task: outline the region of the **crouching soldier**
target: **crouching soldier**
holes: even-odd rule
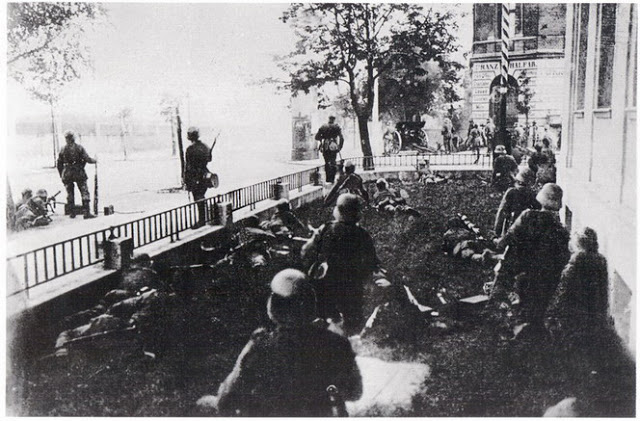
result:
[[[511,187],[514,179],[518,170],[518,165],[515,159],[511,155],[507,155],[506,149],[503,145],[499,145],[495,148],[494,155],[496,157],[494,160],[493,167],[492,182],[495,187],[502,191],[503,191]]]
[[[65,207],[65,214],[68,214],[71,218],[75,218],[75,183],[77,185],[82,197],[82,206],[84,219],[96,218],[90,212],[90,194],[87,185],[87,175],[84,168],[87,163],[95,164],[97,161],[89,156],[86,151],[82,146],[75,143],[75,134],[71,131],[66,131],[65,136],[66,144],[60,152],[57,163],[57,168],[63,183],[67,192],[67,204]]]
[[[45,202],[39,197],[32,197],[27,202],[27,203],[20,206],[15,215],[15,230],[20,231],[31,227],[48,225],[51,221],[51,219],[47,214]]]
[[[232,371],[220,386],[217,396],[205,396],[197,402],[202,407],[215,407],[220,415],[263,416],[332,416],[333,402],[327,389],[335,385],[342,400],[356,400],[362,395],[362,379],[348,340],[326,329],[325,325],[317,324],[315,294],[313,288],[302,272],[294,269],[285,269],[274,276],[271,285],[272,292],[267,305],[268,315],[276,326],[268,329],[263,328],[256,330],[240,354]]]
[[[280,199],[276,205],[276,212],[269,220],[260,225],[266,229],[270,229],[275,234],[282,234],[305,235],[307,234],[307,229],[300,221],[292,211],[290,206],[290,202],[286,199]]]
[[[515,288],[520,297],[520,307],[519,325],[513,330],[517,337],[524,327],[536,333],[544,332],[544,316],[551,299],[560,281],[562,271],[569,260],[569,252],[568,248],[569,234],[561,223],[558,213],[562,206],[562,190],[557,184],[547,183],[535,197],[543,209],[539,210],[527,209],[518,217],[498,243],[498,248],[502,250],[509,246],[496,277],[495,288],[492,295],[499,300],[500,293],[507,290],[515,282]]]
[[[561,330],[561,334],[568,336],[574,335],[588,338],[602,337],[603,332],[609,327],[608,312],[608,274],[606,258],[598,252],[598,240],[596,232],[591,228],[586,227],[574,233],[570,242],[571,258],[562,273],[562,277],[554,298],[547,312],[555,317],[556,324]]]
[[[514,187],[508,189],[505,193],[500,204],[496,217],[494,228],[495,233],[498,238],[505,234],[511,225],[519,216],[523,212],[527,209],[540,209],[540,205],[536,199],[536,194],[532,188],[536,180],[536,176],[530,168],[527,167],[520,169],[515,178],[515,183]]]
[[[338,198],[341,194],[350,193],[359,196],[367,205],[369,201],[369,196],[367,191],[364,187],[362,178],[357,174],[355,172],[355,166],[351,161],[347,161],[344,166],[345,174],[341,176],[334,185],[332,189],[326,197],[324,202],[325,206],[331,206]]]

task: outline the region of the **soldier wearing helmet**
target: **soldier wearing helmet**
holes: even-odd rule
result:
[[[17,230],[23,230],[31,227],[48,225],[52,220],[47,215],[46,206],[46,202],[37,196],[34,196],[18,209],[15,215],[15,224],[14,228]]]
[[[291,209],[289,200],[285,199],[281,199],[276,204],[276,211],[269,221],[265,221],[265,227],[271,230],[275,234],[284,234],[289,233],[295,235],[307,235],[307,229],[296,216]]]
[[[363,326],[363,304],[365,283],[371,282],[374,278],[377,285],[384,287],[391,285],[383,276],[384,271],[377,257],[373,239],[367,231],[358,225],[361,214],[361,204],[358,196],[346,193],[339,197],[333,212],[334,220],[322,226],[302,248],[302,256],[312,264],[312,276],[315,278],[320,317],[336,321],[343,320],[345,331],[349,334],[359,333]]]
[[[87,175],[84,169],[87,163],[95,164],[97,160],[89,156],[84,148],[80,145],[75,143],[76,137],[74,131],[68,131],[64,134],[66,143],[60,152],[57,163],[57,168],[67,193],[67,204],[65,207],[65,214],[75,219],[75,184],[81,193],[84,218],[88,219],[96,217],[90,213],[90,194],[87,185]]]
[[[347,161],[344,166],[345,173],[342,175],[334,185],[332,189],[326,197],[324,202],[325,206],[329,206],[335,203],[336,200],[340,194],[349,193],[354,194],[358,196],[367,203],[369,202],[369,196],[367,191],[364,187],[362,178],[357,174],[355,172],[355,166],[352,161]]]
[[[344,144],[344,140],[340,126],[335,123],[335,116],[330,116],[327,124],[321,126],[316,135],[315,138],[319,143],[319,149],[323,155],[325,162],[325,167],[326,181],[333,184],[337,168],[336,159]]]
[[[316,300],[313,287],[302,272],[294,269],[286,269],[275,275],[271,283],[271,294],[268,300],[267,312],[275,327],[256,329],[240,354],[234,368],[219,388],[217,396],[206,396],[197,401],[200,406],[215,407],[220,415],[263,416],[331,416],[332,412],[327,389],[330,385],[336,386],[343,400],[356,400],[362,395],[362,381],[355,357],[348,340],[328,330],[327,325],[316,320]]]
[[[494,154],[495,157],[493,167],[492,182],[498,189],[503,191],[511,187],[514,178],[518,169],[518,165],[514,157],[508,154],[504,145],[499,145],[495,147]]]
[[[187,134],[188,140],[192,142],[186,151],[186,156],[184,180],[187,190],[192,193],[194,201],[202,201],[197,204],[199,218],[197,223],[192,227],[195,229],[204,226],[206,219],[206,211],[205,213],[206,204],[201,200],[205,198],[205,194],[208,188],[205,178],[208,172],[207,165],[211,160],[211,156],[209,148],[200,140],[199,129],[196,127],[189,127]]]
[[[562,206],[563,191],[557,184],[546,183],[536,197],[541,206],[540,210],[527,209],[519,216],[499,242],[498,247],[503,249],[509,246],[496,278],[496,285],[513,284],[517,279],[516,290],[520,297],[519,325],[515,330],[516,335],[526,327],[534,332],[544,332],[544,318],[547,307],[560,281],[562,271],[569,260],[569,234],[560,221],[558,213]]]
[[[521,167],[515,178],[515,185],[506,191],[499,206],[494,226],[494,230],[497,237],[501,237],[524,210],[529,209],[540,209],[540,203],[536,200],[535,193],[532,188],[536,180],[536,176],[530,168],[526,167]]]

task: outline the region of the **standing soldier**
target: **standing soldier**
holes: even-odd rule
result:
[[[206,177],[208,172],[207,165],[211,160],[211,154],[209,148],[199,139],[199,129],[195,127],[189,127],[187,134],[188,140],[192,142],[186,151],[186,161],[184,179],[187,190],[191,192],[193,196],[193,200],[197,202],[199,221],[191,228],[196,229],[204,226],[206,220],[205,213],[205,202],[200,200],[204,199],[206,191],[208,188]]]
[[[319,149],[322,153],[325,161],[325,167],[326,181],[332,183],[334,182],[335,175],[337,171],[336,157],[343,147],[344,140],[340,126],[335,123],[335,117],[330,115],[328,123],[320,127],[315,137],[316,140],[320,142]]]
[[[89,157],[85,149],[80,145],[75,143],[75,133],[72,131],[66,131],[65,136],[66,144],[60,152],[57,163],[58,170],[67,193],[67,204],[65,207],[65,214],[75,219],[75,198],[74,183],[77,184],[78,188],[81,193],[84,219],[96,218],[90,212],[90,194],[87,185],[87,175],[84,168],[87,163],[95,164],[98,160]]]
[[[536,121],[533,121],[531,126],[530,128],[530,132],[531,146],[534,148],[539,139],[538,128]]]

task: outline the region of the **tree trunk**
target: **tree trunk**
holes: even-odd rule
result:
[[[175,125],[173,115],[170,120],[171,128],[171,132],[172,144],[171,142],[172,148],[172,156],[176,156],[177,151],[176,148],[177,147],[176,143],[176,139],[175,128],[174,130]]]
[[[367,115],[360,115],[360,113],[357,117],[358,121],[358,125],[360,137],[360,141],[362,152],[364,157],[363,162],[363,170],[373,170],[374,166],[373,155],[370,143],[370,139],[369,135],[368,124],[369,119]]]
[[[6,217],[7,229],[12,231],[14,227],[15,211],[15,206],[10,185],[8,178],[6,180],[7,185],[6,196],[6,213],[7,211]]]
[[[127,160],[127,156],[126,139],[125,141],[126,133],[126,127],[125,120],[124,116],[121,116],[120,119],[121,129],[121,133],[120,138],[121,136],[121,142],[123,150],[124,159],[125,161]]]
[[[181,119],[179,113],[179,109],[177,106],[176,109],[177,134],[178,145],[180,155],[181,171],[181,181],[183,188],[185,184],[184,180],[185,166],[185,158],[183,144],[182,140],[182,136]]]
[[[55,121],[54,106],[53,101],[50,101],[51,121],[52,134],[53,154],[53,167],[55,168],[57,164],[57,157],[59,150],[59,145]]]

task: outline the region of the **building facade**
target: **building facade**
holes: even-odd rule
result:
[[[563,127],[561,151],[558,161],[558,182],[565,191],[565,207],[562,214],[567,225],[573,230],[587,226],[597,230],[601,253],[607,257],[609,268],[610,311],[619,335],[628,343],[630,350],[635,351],[636,289],[636,155],[637,37],[638,4],[607,3],[603,4],[568,4],[567,11],[566,56],[564,82],[567,88],[563,97]]]
[[[507,123],[511,124],[517,121],[522,123],[536,121],[538,126],[550,125],[557,133],[560,129],[561,107],[563,97],[565,32],[566,24],[566,4],[537,4],[519,3],[513,5],[509,18],[510,24],[509,63],[509,83],[510,87],[507,99]],[[483,122],[490,117],[497,122],[499,107],[496,91],[500,83],[502,3],[479,3],[473,5],[473,47],[470,63],[472,83],[472,117],[475,122]],[[519,112],[516,104],[518,96],[518,86],[526,82],[533,95],[530,101],[530,111],[526,113]]]

